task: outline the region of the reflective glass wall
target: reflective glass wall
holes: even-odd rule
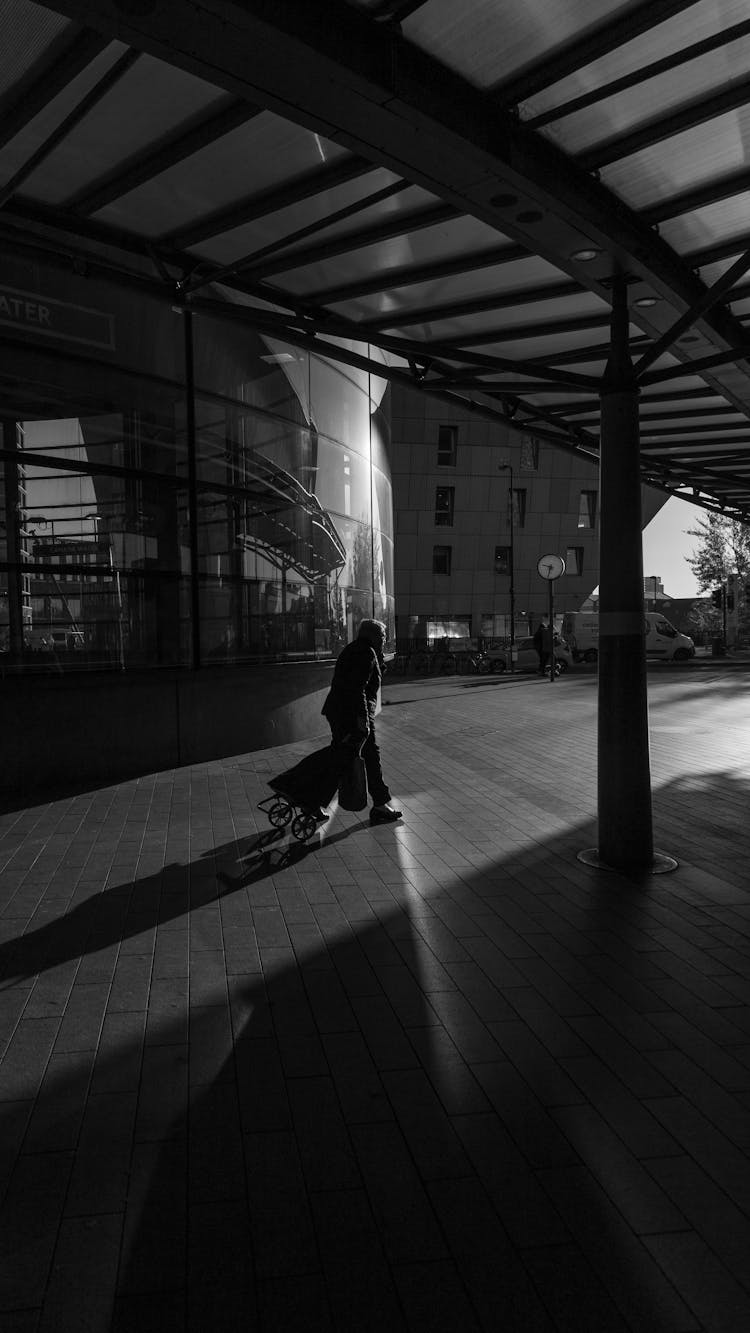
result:
[[[392,499],[388,458],[388,382],[261,336],[242,323],[199,312],[189,313],[144,296],[126,308],[121,292],[100,283],[86,297],[98,317],[110,317],[114,350],[17,339],[10,357],[15,373],[0,378],[2,464],[0,468],[0,666],[4,672],[97,670],[310,660],[335,655],[363,616],[375,616],[394,629]],[[50,276],[37,273],[26,279],[43,288]]]

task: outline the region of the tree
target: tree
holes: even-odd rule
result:
[[[730,575],[735,574],[744,582],[750,575],[750,527],[726,516],[709,512],[705,519],[698,520],[697,527],[687,530],[688,534],[699,539],[698,547],[686,559],[697,581],[701,591],[722,585]]]
[[[720,635],[723,627],[722,612],[705,602],[696,600],[691,607],[686,618],[685,627],[690,634],[698,644],[703,644]]]

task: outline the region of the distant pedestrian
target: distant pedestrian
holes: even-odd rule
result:
[[[357,638],[344,648],[337,659],[330,691],[321,710],[330,724],[333,746],[346,746],[360,754],[364,762],[369,793],[373,803],[370,814],[370,823],[375,824],[397,821],[403,813],[392,806],[390,790],[384,781],[375,730],[375,715],[385,664],[383,656],[387,631],[386,626],[377,620],[365,619],[360,623]]]
[[[534,645],[538,655],[539,661],[538,674],[544,675],[552,658],[553,648],[553,635],[552,630],[548,623],[543,620],[537,628],[533,636]]]

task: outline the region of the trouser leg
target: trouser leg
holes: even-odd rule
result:
[[[365,765],[368,789],[374,805],[385,805],[391,800],[390,790],[384,781],[382,772],[379,747],[377,743],[374,725],[371,721],[369,733],[361,752]]]
[[[377,743],[374,726],[371,722],[369,732],[361,751],[361,756],[364,761],[368,791],[374,805],[384,805],[390,802],[391,796],[389,788],[384,781],[382,772],[379,747]],[[331,723],[332,745],[338,746],[346,733],[344,729]]]

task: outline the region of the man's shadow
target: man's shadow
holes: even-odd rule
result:
[[[194,904],[187,900],[184,889],[188,872],[184,864],[171,862],[152,875],[137,880],[125,880],[102,891],[96,891],[66,912],[0,944],[0,988],[26,980],[73,960],[121,944],[132,937],[182,917]],[[287,831],[273,828],[237,842],[224,844],[207,852],[191,865],[192,873],[204,863],[215,862],[215,879],[220,888],[214,896],[221,897],[264,880],[267,876],[299,865],[323,846],[336,845],[366,827],[360,822],[330,835],[319,831],[308,841],[295,840]],[[12,917],[12,902],[6,914]]]

